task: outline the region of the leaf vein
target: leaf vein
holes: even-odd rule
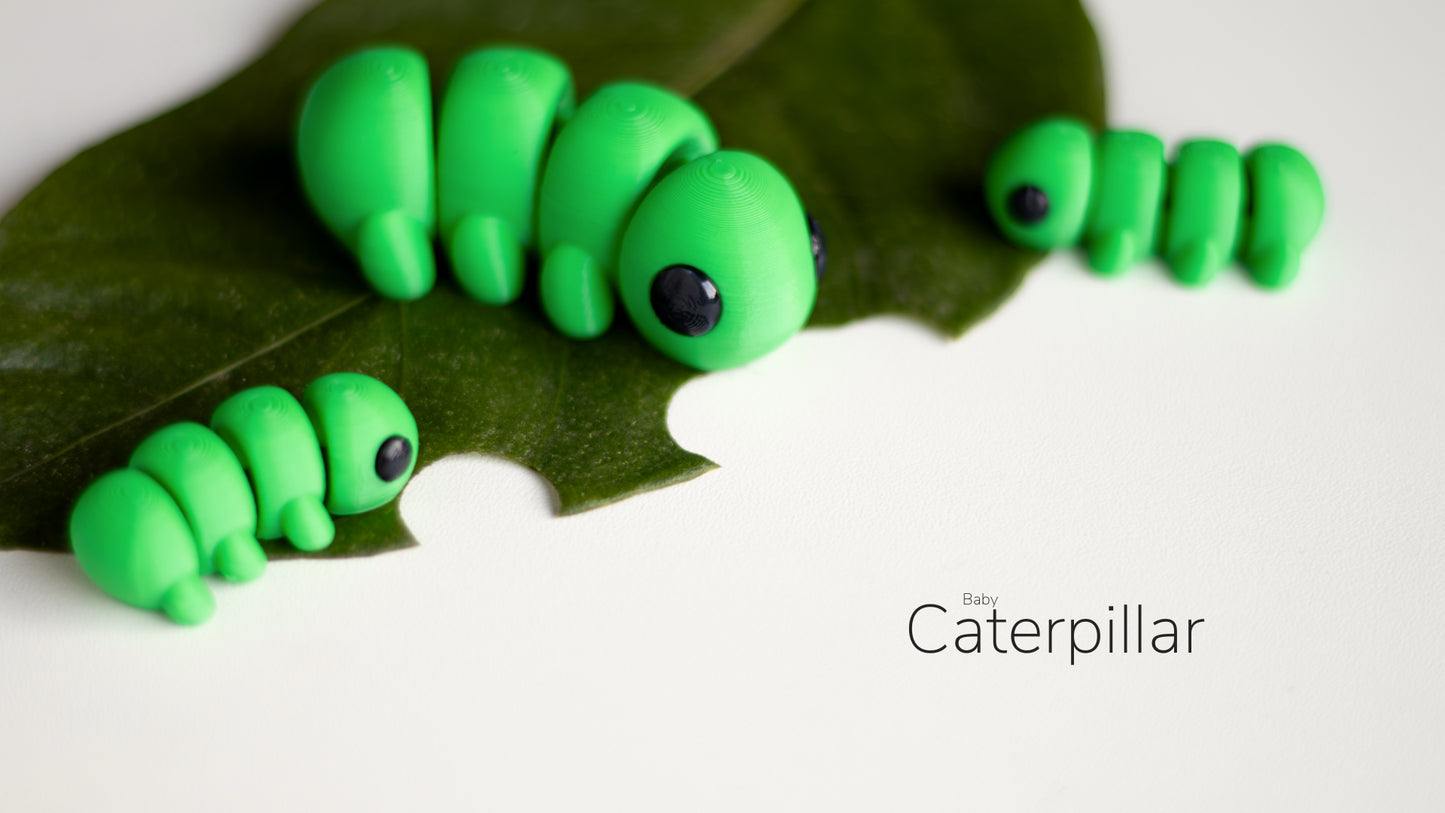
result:
[[[684,96],[694,96],[745,58],[747,54],[767,40],[805,4],[807,0],[781,0],[765,4],[755,13],[744,19],[726,35],[720,37],[703,50],[691,71],[683,74],[672,83],[674,88]]]
[[[299,337],[339,317],[372,297],[371,293],[359,296],[343,305],[294,331],[211,373],[163,397],[157,401],[77,439],[42,459],[1,480],[0,485],[12,482],[48,464],[90,441],[143,416],[246,364],[280,348]]]

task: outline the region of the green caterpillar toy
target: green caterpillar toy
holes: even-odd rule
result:
[[[526,251],[535,247],[542,256],[539,287],[543,309],[558,330],[571,338],[593,339],[607,330],[614,318],[614,289],[641,334],[665,355],[707,371],[741,365],[770,352],[801,328],[811,312],[827,257],[822,234],[786,178],[766,160],[745,152],[721,151],[707,115],[687,100],[659,87],[637,82],[612,83],[576,107],[571,73],[556,57],[525,47],[485,47],[460,60],[443,95],[434,155],[429,70],[422,54],[404,47],[376,47],[343,58],[320,76],[305,98],[297,128],[297,152],[303,189],[325,225],[356,255],[366,280],[385,297],[407,301],[429,293],[437,276],[431,243],[438,232],[460,286],[472,298],[495,306],[515,301],[523,285]]]
[[[186,421],[160,429],[142,441],[125,468],[104,474],[85,489],[72,512],[69,525],[71,546],[83,571],[108,594],[136,607],[161,611],[180,624],[201,624],[215,612],[214,596],[200,576],[216,573],[234,582],[248,582],[262,575],[267,560],[257,539],[286,538],[300,550],[314,551],[330,546],[335,532],[330,515],[360,514],[386,504],[399,494],[413,471],[419,439],[415,420],[397,393],[375,379],[356,373],[337,373],[318,378],[307,387],[300,402],[280,387],[256,387],[234,395],[217,408],[208,427]]]
[[[1072,119],[1054,118],[1040,121],[1016,133],[994,154],[985,174],[985,193],[990,211],[1008,240],[1043,251],[1083,242],[1092,269],[1111,276],[1153,253],[1162,254],[1176,279],[1187,285],[1203,285],[1236,256],[1259,285],[1271,289],[1285,286],[1296,277],[1302,252],[1315,237],[1323,217],[1324,194],[1318,173],[1303,154],[1282,144],[1259,145],[1243,158],[1232,145],[1210,139],[1183,142],[1172,165],[1165,164],[1162,140],[1146,133],[1108,130],[1096,137],[1086,124]]]

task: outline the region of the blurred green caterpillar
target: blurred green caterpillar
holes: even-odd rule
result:
[[[1207,284],[1232,258],[1239,258],[1257,284],[1272,289],[1288,285],[1298,273],[1301,254],[1316,235],[1323,217],[1324,193],[1317,171],[1303,154],[1287,145],[1266,143],[1243,156],[1231,145],[1213,140],[1185,141],[1170,164],[1165,164],[1162,140],[1142,132],[1108,130],[1096,136],[1085,123],[1068,118],[1051,118],[1034,123],[1012,136],[993,156],[985,175],[987,205],[1007,239],[1043,251],[1082,242],[1093,270],[1112,276],[1154,252],[1163,256],[1176,279],[1187,285]]]
[[[201,624],[215,612],[214,596],[200,576],[215,573],[235,582],[251,581],[263,574],[266,560],[258,539],[286,538],[300,550],[315,551],[331,545],[335,530],[330,514],[362,514],[398,496],[413,471],[419,439],[415,420],[399,396],[379,380],[355,373],[336,373],[313,380],[299,401],[283,389],[269,386],[246,389],[223,402],[212,415],[210,428],[188,421],[164,427],[143,440],[130,459],[129,467],[104,474],[85,489],[72,512],[69,526],[71,546],[83,571],[108,594],[133,606],[161,611],[180,624]]]
[[[323,72],[307,93],[299,118],[296,149],[303,189],[322,221],[355,255],[366,279],[382,296],[406,301],[430,292],[437,272],[431,241],[438,236],[462,290],[477,301],[498,306],[516,300],[523,286],[526,252],[535,246],[541,255],[539,290],[543,309],[557,330],[574,339],[596,338],[613,322],[615,290],[638,330],[655,348],[681,362],[705,370],[741,365],[772,351],[802,327],[812,310],[826,255],[822,233],[783,174],[756,154],[720,149],[708,116],[688,100],[650,83],[622,82],[605,86],[577,107],[571,73],[558,58],[531,48],[500,46],[476,50],[459,61],[443,94],[433,150],[432,94],[426,58],[409,47],[374,47],[346,56]]]

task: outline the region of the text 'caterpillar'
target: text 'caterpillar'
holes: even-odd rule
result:
[[[107,472],[84,489],[70,517],[70,545],[83,571],[108,594],[131,605],[164,612],[179,624],[200,624],[214,614],[214,596],[200,576],[215,573],[235,582],[248,582],[262,575],[267,560],[257,539],[286,538],[300,550],[317,551],[330,545],[336,532],[330,515],[360,514],[388,503],[400,493],[414,469],[419,441],[415,419],[399,396],[382,382],[357,373],[334,373],[311,382],[300,401],[281,388],[266,386],[244,390],[223,402],[213,414],[209,428],[193,422],[174,423],[151,434],[134,450],[128,468]]]
[[[1317,171],[1301,152],[1281,144],[1262,144],[1243,157],[1233,146],[1216,140],[1190,140],[1180,146],[1171,165],[1165,162],[1163,141],[1143,132],[1107,130],[1096,137],[1087,125],[1074,119],[1054,118],[1038,121],[1015,134],[994,154],[986,173],[985,192],[989,209],[1007,239],[1043,251],[1082,242],[1093,270],[1112,276],[1154,252],[1163,256],[1176,279],[1187,285],[1204,285],[1235,257],[1245,265],[1254,281],[1266,288],[1282,288],[1297,276],[1301,254],[1316,235],[1323,217],[1324,193]]]
[[[606,85],[578,107],[568,67],[549,54],[522,46],[477,49],[459,61],[444,92],[433,151],[432,97],[427,63],[421,53],[405,47],[374,47],[343,58],[319,77],[306,96],[298,124],[297,151],[304,190],[323,222],[356,256],[367,280],[382,296],[402,300],[417,299],[432,290],[437,270],[431,242],[439,235],[460,286],[470,297],[493,306],[513,302],[521,293],[528,249],[541,252],[539,292],[544,310],[557,330],[577,340],[599,337],[613,322],[615,289],[637,329],[655,348],[683,363],[706,370],[742,365],[772,351],[802,327],[811,313],[827,256],[821,232],[786,178],[766,160],[747,152],[720,151],[712,123],[693,103],[665,89],[636,81]]]

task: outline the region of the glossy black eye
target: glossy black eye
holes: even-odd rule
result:
[[[805,215],[809,230],[816,277],[820,279],[824,276],[826,269],[828,256],[826,239],[820,226],[811,214],[805,213]]]
[[[412,454],[412,448],[410,442],[402,436],[392,436],[383,442],[376,456],[375,469],[379,478],[385,482],[391,482],[405,474],[411,462]]]
[[[674,332],[691,337],[701,336],[714,328],[721,316],[722,304],[718,288],[705,273],[694,267],[686,265],[673,265],[662,270],[654,277],[650,291],[651,306],[662,324]]]
[[[1044,219],[1049,211],[1049,201],[1045,192],[1038,187],[1031,185],[1022,185],[1014,189],[1010,194],[1007,200],[1008,211],[1015,220],[1023,224],[1034,224]]]

